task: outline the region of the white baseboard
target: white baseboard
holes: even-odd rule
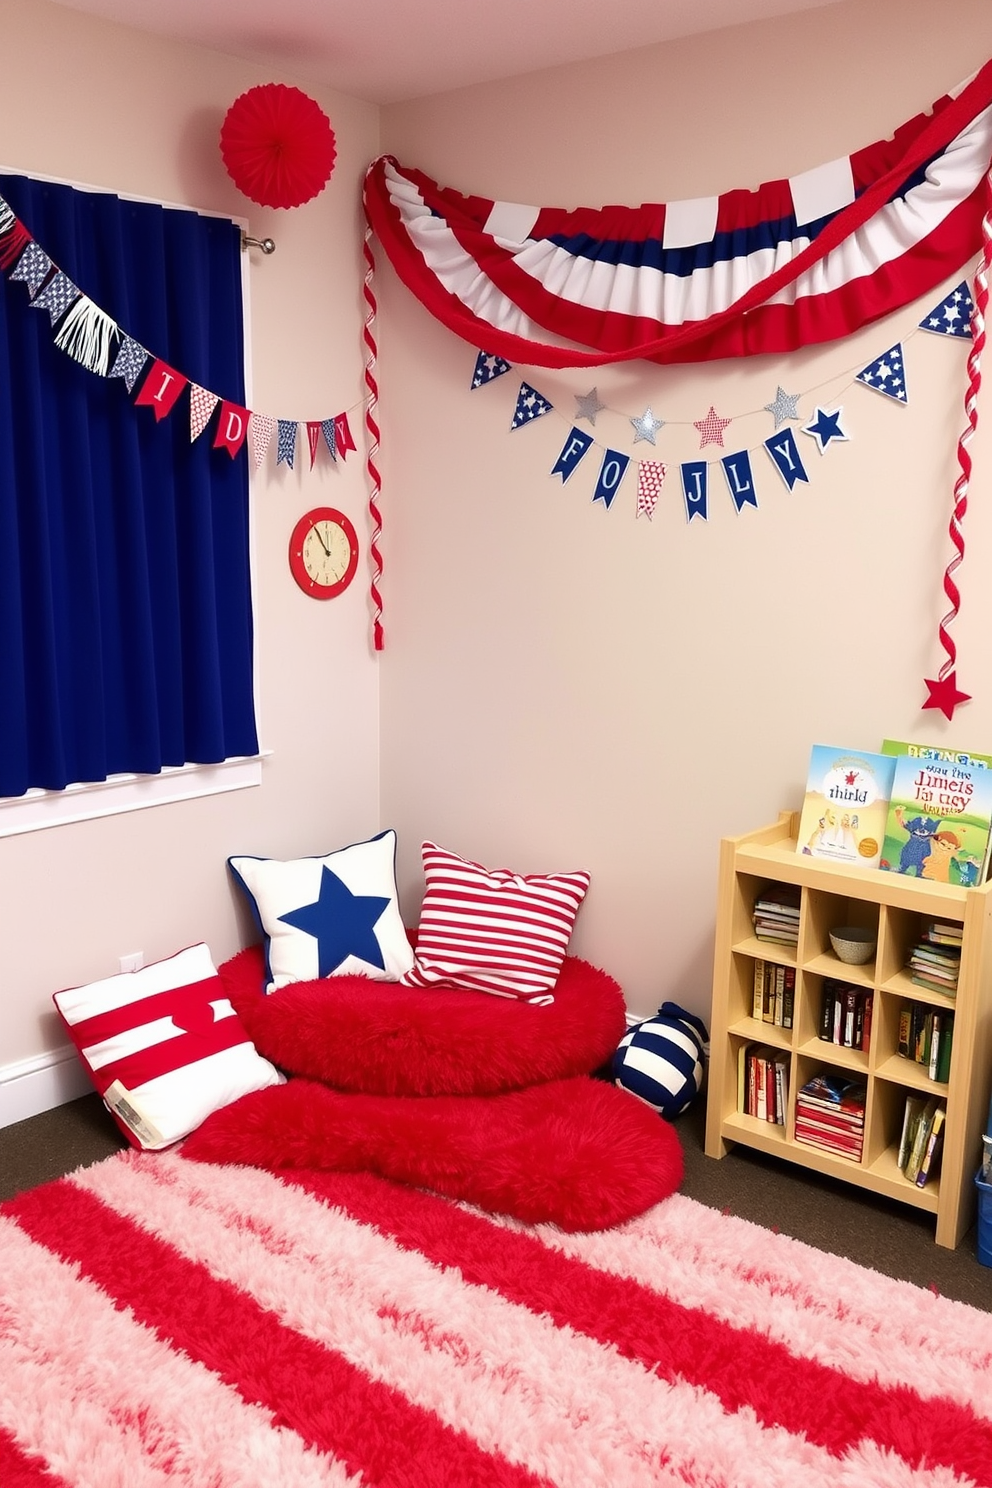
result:
[[[92,1092],[93,1087],[72,1046],[66,1046],[41,1056],[0,1067],[0,1129]]]

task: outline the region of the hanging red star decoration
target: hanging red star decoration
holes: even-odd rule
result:
[[[944,676],[940,676],[936,679],[924,679],[930,694],[922,706],[923,710],[936,709],[942,712],[948,720],[952,720],[955,708],[960,704],[969,701],[972,696],[957,689],[956,672],[952,669]]]
[[[721,418],[716,412],[712,404],[705,418],[699,421],[694,421],[694,427],[700,432],[700,449],[711,443],[723,447],[723,430],[734,421],[729,418]]]

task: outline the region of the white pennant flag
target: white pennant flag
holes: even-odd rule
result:
[[[194,383],[190,383],[190,438],[191,444],[203,432],[219,399],[217,395]]]
[[[248,434],[254,467],[256,471],[260,468],[276,428],[277,420],[271,417],[252,413],[250,419]]]

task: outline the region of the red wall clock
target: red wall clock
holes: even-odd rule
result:
[[[312,598],[326,600],[341,594],[355,577],[358,561],[358,542],[355,528],[347,516],[335,508],[319,507],[308,512],[295,524],[290,541],[289,560],[292,574],[300,588]]]

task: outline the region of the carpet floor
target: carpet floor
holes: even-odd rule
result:
[[[617,1228],[580,1235],[492,1216],[369,1173],[269,1173],[257,1168],[197,1164],[177,1154],[126,1151],[16,1197],[0,1209],[0,1483],[9,1488],[490,1488],[940,1488],[953,1483],[992,1488],[992,1322],[988,1313],[872,1271],[678,1194]]]
[[[703,1151],[704,1106],[701,1100],[675,1123],[685,1156],[685,1177],[680,1192],[706,1205],[795,1237],[823,1251],[848,1258],[891,1277],[906,1280],[992,1312],[992,1270],[977,1262],[974,1226],[954,1252],[933,1244],[933,1219],[916,1210],[738,1146],[721,1162],[708,1158]],[[0,1130],[0,1200],[118,1152],[123,1142],[97,1096],[89,1096]]]

